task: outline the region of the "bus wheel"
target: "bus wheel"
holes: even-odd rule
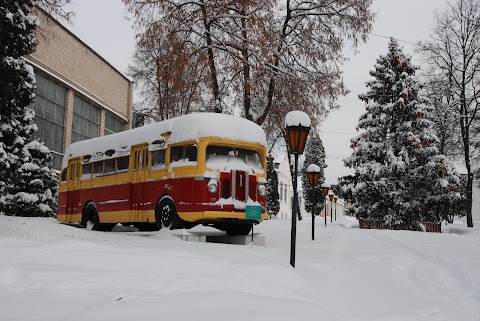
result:
[[[159,203],[158,203],[155,211],[156,223],[159,228],[166,227],[170,227],[176,215],[176,212],[175,207],[171,199],[169,198],[165,198],[161,199]]]
[[[100,229],[100,225],[97,208],[93,202],[89,202],[91,203],[88,203],[84,210],[83,216],[82,219],[82,226],[89,230],[98,230]]]
[[[252,226],[251,224],[239,224],[235,225],[232,225],[226,228],[225,230],[227,234],[227,235],[232,236],[243,235],[247,235],[250,233]]]
[[[98,211],[94,203],[90,201],[85,208],[82,221],[82,226],[86,226],[84,227],[89,230],[102,231],[111,231],[116,224],[115,223],[111,223],[101,224],[99,218]]]

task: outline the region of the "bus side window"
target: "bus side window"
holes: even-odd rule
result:
[[[139,151],[135,151],[134,154],[134,171],[136,171],[139,166]]]
[[[126,172],[128,171],[129,158],[128,156],[124,156],[116,159],[117,163],[117,173]]]
[[[151,168],[161,168],[165,167],[166,150],[165,149],[161,150],[153,151],[151,157],[152,159]]]
[[[67,168],[63,169],[61,176],[61,180],[62,182],[66,182],[67,180]]]
[[[110,174],[114,174],[115,172],[115,159],[108,159],[104,161],[104,173],[105,175]]]
[[[94,168],[93,175],[94,177],[98,177],[103,175],[103,161],[98,161],[94,163],[93,164]]]
[[[178,161],[183,159],[183,146],[172,146],[170,150],[170,162]]]
[[[188,145],[186,146],[185,147],[185,153],[184,160],[187,161],[196,161],[197,159],[197,149],[195,145]]]
[[[82,174],[81,179],[90,179],[92,174],[92,169],[93,165],[91,163],[89,164],[84,164],[82,167]]]
[[[142,153],[143,154],[143,158],[142,167],[143,169],[147,169],[148,167],[148,154],[149,154],[147,149],[144,149]]]

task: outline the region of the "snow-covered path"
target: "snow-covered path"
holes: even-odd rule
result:
[[[350,227],[356,223],[343,218],[325,229],[320,221],[316,227],[316,241],[311,241],[311,221],[303,220],[298,223],[296,269],[289,266],[290,236],[290,222],[278,220],[264,222],[255,227],[255,231],[264,234],[267,243],[265,247],[183,242],[167,230],[149,233],[131,232],[95,232],[57,223],[54,219],[0,217],[0,320],[188,320],[299,320],[310,318],[319,320],[480,320],[480,228],[468,229],[462,225],[449,225],[446,233],[439,234],[401,231],[360,230]]]

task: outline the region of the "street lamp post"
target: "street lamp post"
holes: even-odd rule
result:
[[[291,111],[286,115],[285,122],[286,136],[287,144],[291,154],[294,154],[295,158],[295,168],[293,186],[294,193],[292,215],[291,240],[290,263],[292,267],[295,267],[295,258],[296,236],[296,226],[298,202],[297,186],[298,166],[298,157],[303,153],[311,124],[310,119],[306,113],[299,111]]]
[[[333,202],[332,204],[334,197],[334,193],[331,189],[328,193],[328,196],[331,203],[331,209],[330,207],[331,213],[331,224],[333,221]]]
[[[336,220],[336,216],[337,208],[337,204],[338,196],[336,195],[334,196],[335,208],[335,222]]]
[[[311,214],[312,216],[312,240],[314,240],[314,225],[315,215],[314,211],[316,203],[316,194],[315,187],[318,183],[320,171],[320,167],[315,164],[311,164],[307,167],[307,171],[310,185],[312,186],[312,190],[313,198]]]
[[[325,196],[327,196],[329,192],[329,187],[325,186],[322,186],[322,194],[325,200]],[[327,225],[327,207],[325,206],[324,212],[325,216],[324,214],[325,222],[325,228]]]

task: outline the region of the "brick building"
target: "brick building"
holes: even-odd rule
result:
[[[133,82],[57,21],[42,10],[37,9],[40,25],[37,35],[37,50],[24,58],[34,67],[37,84],[36,96],[33,105],[36,114],[35,121],[39,129],[37,135],[38,139],[51,149],[54,155],[54,167],[59,170],[65,148],[74,142],[122,131],[131,127],[131,123],[133,100]]]

